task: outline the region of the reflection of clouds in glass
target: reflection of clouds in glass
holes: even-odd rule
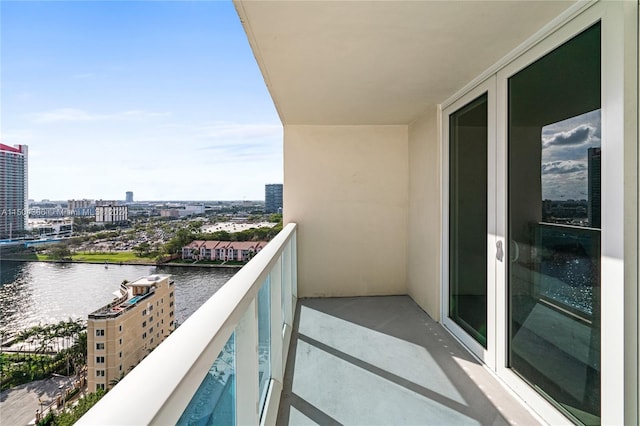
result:
[[[543,127],[541,137],[541,172],[542,198],[552,200],[587,199],[587,185],[588,173],[587,152],[588,148],[601,146],[601,120],[600,109],[555,123]]]
[[[579,172],[587,170],[587,165],[582,162],[570,161],[559,161],[549,162],[542,165],[542,174],[556,174],[554,175]]]
[[[601,124],[600,110],[595,110],[590,112],[558,122],[548,124],[542,128],[542,136],[543,140],[548,140],[556,134],[563,132],[568,132],[582,125],[587,125],[595,129],[594,137],[600,139],[600,130]]]
[[[565,132],[554,133],[553,136],[546,140],[543,137],[543,149],[556,145],[560,146],[567,145],[575,145],[582,144],[588,141],[591,135],[595,132],[594,128],[588,125],[582,125]]]

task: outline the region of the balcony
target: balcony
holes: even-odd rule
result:
[[[321,424],[535,424],[539,422],[478,362],[440,325],[431,319],[407,296],[297,299],[296,224],[289,224],[277,237],[81,419],[79,424],[297,424],[313,422]]]
[[[513,424],[530,425],[540,423],[507,390],[440,325],[423,312],[408,296],[301,299],[298,304],[277,424],[365,424],[369,425],[410,424],[456,425],[487,424]]]

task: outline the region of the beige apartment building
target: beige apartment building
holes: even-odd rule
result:
[[[116,292],[117,296],[112,302],[89,314],[87,329],[87,341],[88,391],[93,392],[99,389],[107,389],[112,386],[113,381],[120,378],[136,365],[168,336],[174,328],[174,287],[169,275],[158,274],[140,278],[132,283],[123,283]]]

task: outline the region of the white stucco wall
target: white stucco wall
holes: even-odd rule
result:
[[[284,222],[298,222],[298,293],[299,297],[352,296],[407,294],[408,172],[408,127],[404,125],[337,126],[284,125]]]
[[[433,319],[440,320],[441,221],[440,156],[439,129],[439,116],[437,106],[432,106],[419,119],[410,124],[408,137],[409,151],[409,207],[408,264],[408,293]]]

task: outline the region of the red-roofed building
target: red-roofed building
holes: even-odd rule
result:
[[[182,252],[182,259],[232,261],[248,261],[266,246],[267,242],[261,241],[257,242],[253,241],[238,242],[220,241],[208,241],[196,240],[183,247]]]
[[[190,243],[182,248],[182,259],[199,259],[200,247],[206,242],[201,240],[195,240]]]

